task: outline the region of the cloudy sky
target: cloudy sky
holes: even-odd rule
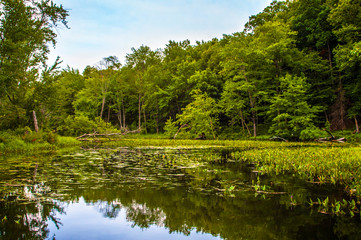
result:
[[[162,48],[171,40],[178,41],[189,39],[193,45],[195,41],[210,40],[214,38],[221,38],[223,34],[229,34],[243,30],[244,25],[248,20],[248,16],[260,13],[272,0],[54,0],[58,4],[62,4],[69,12],[68,20],[70,29],[62,28],[58,30],[57,44],[55,49],[51,48],[51,53],[49,57],[49,65],[54,62],[56,56],[60,56],[63,61],[62,67],[68,66],[81,70],[88,65],[96,65],[102,58],[115,55],[124,63],[124,58],[127,53],[131,53],[131,47],[137,48],[142,45],[147,45],[153,49]]]

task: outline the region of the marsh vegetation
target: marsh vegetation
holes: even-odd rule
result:
[[[357,155],[360,148],[340,145],[243,141],[203,141],[148,139],[129,139],[117,143],[125,146],[104,146],[88,145],[86,150],[78,150],[50,155],[4,156],[0,164],[1,171],[0,228],[3,239],[25,238],[30,239],[49,239],[53,237],[66,238],[70,236],[91,237],[93,233],[102,238],[120,237],[127,233],[133,239],[141,238],[154,239],[160,236],[165,239],[177,238],[232,239],[248,238],[257,239],[292,239],[317,235],[321,239],[355,239],[360,233],[360,201]],[[351,180],[348,169],[353,169]],[[100,231],[101,227],[110,231]]]

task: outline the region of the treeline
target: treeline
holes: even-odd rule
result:
[[[95,66],[87,66],[83,73],[71,68],[59,71],[56,64],[37,74],[37,68],[26,65],[20,76],[17,68],[10,69],[6,64],[6,54],[0,56],[0,70],[2,89],[0,99],[0,129],[11,129],[32,125],[32,112],[36,111],[41,128],[56,130],[61,134],[72,135],[95,131],[140,129],[146,133],[157,133],[165,131],[171,136],[195,137],[203,133],[210,139],[221,133],[235,133],[245,136],[256,136],[260,134],[270,134],[291,139],[311,139],[319,136],[322,128],[334,130],[352,129],[359,133],[357,121],[361,114],[361,0],[295,0],[291,1],[274,1],[260,13],[250,17],[243,31],[208,41],[197,42],[194,46],[187,40],[180,42],[171,41],[162,49],[153,50],[146,46],[131,49],[123,67],[115,56],[104,58]],[[0,52],[7,51],[4,42],[6,30],[6,17],[2,17],[2,39],[0,45]],[[13,81],[6,81],[9,77],[10,73]]]

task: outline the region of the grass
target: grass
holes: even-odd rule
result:
[[[72,137],[68,137],[58,136],[54,134],[50,136],[52,136],[52,141],[47,141],[47,139],[43,139],[42,133],[37,134],[30,137],[25,137],[22,135],[11,132],[6,131],[4,132],[0,132],[0,155],[5,154],[29,153],[33,152],[50,151],[56,150],[60,148],[71,147],[76,146],[80,146],[81,144],[79,141]]]

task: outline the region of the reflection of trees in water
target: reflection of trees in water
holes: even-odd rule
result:
[[[117,218],[122,208],[122,204],[117,201],[109,202],[99,201],[94,204],[94,205],[99,212],[103,214],[104,217],[109,218]]]
[[[162,209],[158,208],[150,208],[145,204],[138,204],[135,200],[131,205],[127,207],[126,212],[127,214],[126,219],[129,221],[133,222],[132,227],[137,226],[141,228],[148,228],[152,225],[156,225],[160,227],[164,227],[164,223],[166,219],[166,216]]]
[[[50,190],[48,187],[43,184],[35,184],[30,186],[26,186],[14,192],[8,192],[1,197],[5,201],[0,201],[0,236],[4,239],[44,239],[49,237],[49,233],[48,224],[49,220],[54,223],[58,229],[61,224],[60,220],[54,216],[58,213],[64,213],[64,209],[59,202],[57,203],[51,200],[47,200],[41,197],[44,193]]]

